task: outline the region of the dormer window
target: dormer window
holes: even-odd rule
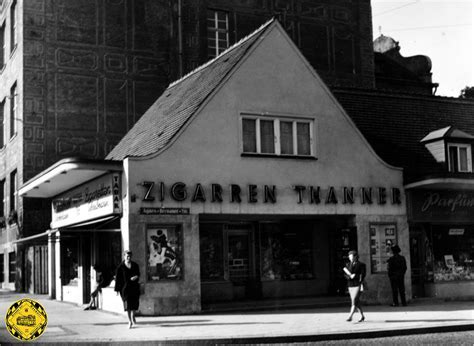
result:
[[[472,161],[471,144],[450,143],[448,144],[449,172],[472,172]]]
[[[433,157],[437,162],[446,164],[446,168],[449,172],[458,173],[472,173],[472,152],[471,148],[474,141],[474,136],[450,126],[448,127],[433,131],[423,138],[421,141],[433,156]]]

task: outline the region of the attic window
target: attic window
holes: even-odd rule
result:
[[[471,144],[449,143],[448,146],[449,172],[472,172],[472,159]]]
[[[421,140],[421,141],[430,152],[438,163],[445,163],[449,172],[455,172],[468,173],[472,172],[472,152],[471,148],[474,141],[474,136],[451,126],[450,126],[430,132],[430,133]]]

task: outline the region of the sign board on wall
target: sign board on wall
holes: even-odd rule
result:
[[[120,176],[117,172],[113,174],[108,174],[82,185],[54,198],[52,202],[52,217],[51,228],[59,228],[64,227],[110,215],[121,213],[120,184]]]
[[[424,221],[431,222],[442,221],[465,222],[474,222],[474,191],[452,190],[415,190],[409,192],[409,217],[415,221]]]

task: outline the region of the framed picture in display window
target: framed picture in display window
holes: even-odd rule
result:
[[[180,225],[148,225],[146,234],[147,236],[147,281],[180,280],[183,276],[183,257],[182,234]]]
[[[395,223],[388,223],[384,224],[370,224],[370,237],[371,273],[387,273],[387,262],[390,256],[391,247],[397,244],[397,229]]]

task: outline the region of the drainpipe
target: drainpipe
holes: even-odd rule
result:
[[[183,75],[183,57],[182,26],[182,5],[181,0],[178,0],[178,69],[179,77],[180,79]]]

